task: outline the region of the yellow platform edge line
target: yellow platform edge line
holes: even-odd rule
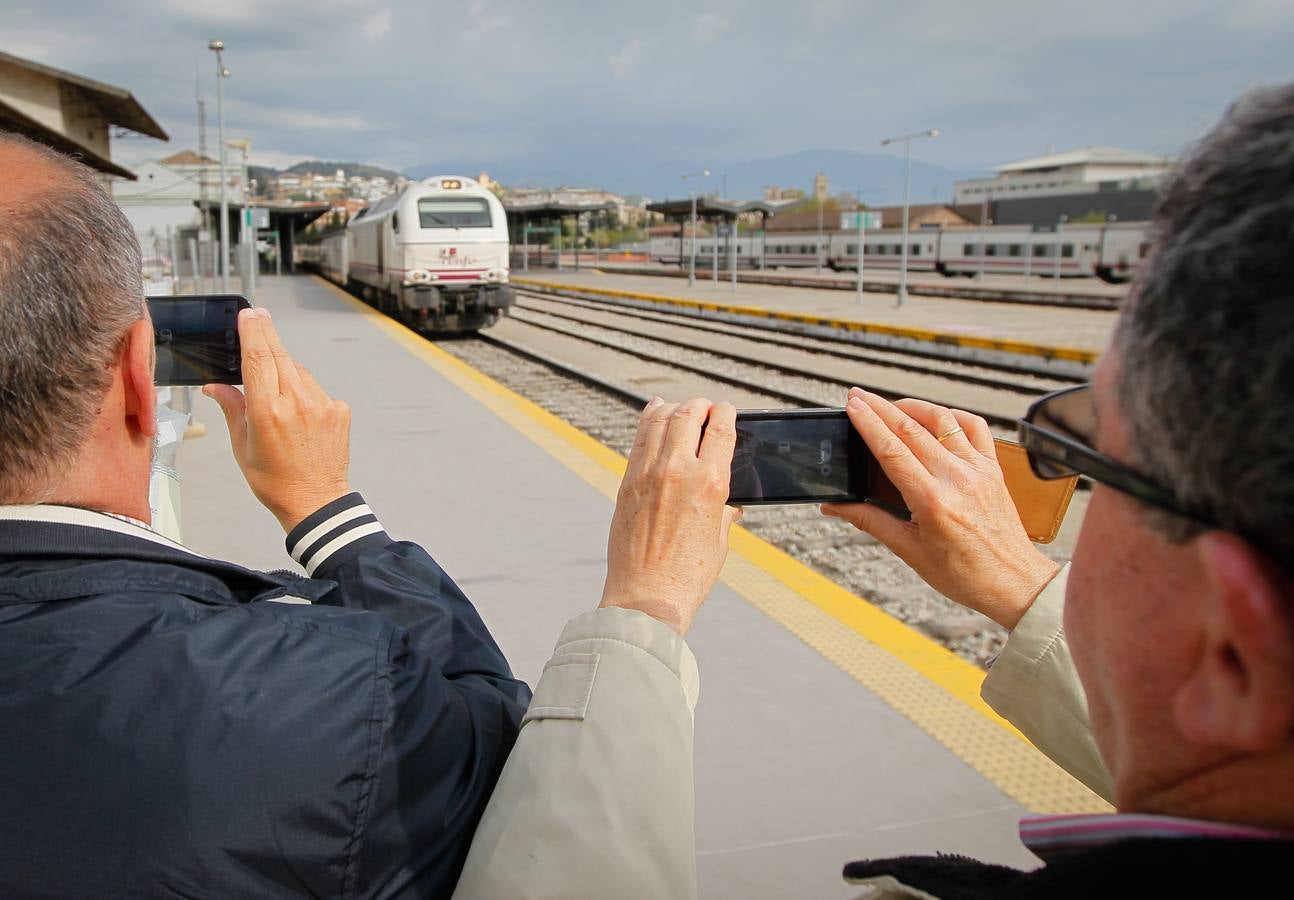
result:
[[[984,672],[911,627],[855,595],[739,525],[730,532],[730,551],[737,553],[848,628],[881,647],[950,694],[1022,740],[1028,740],[987,705],[978,694]],[[479,388],[504,401],[517,412],[548,429],[619,479],[625,470],[625,458],[593,438],[438,347],[405,326],[380,313],[332,283],[320,278],[320,282],[391,334],[414,353],[435,362],[438,369],[448,368],[471,380]]]
[[[856,654],[837,646],[822,626],[807,625],[797,611],[745,596],[740,573],[726,565],[722,580],[745,600],[877,696],[1021,805],[1038,813],[1107,812],[1110,806],[1041,754],[1020,732],[990,709],[978,695],[984,673],[924,635],[848,591],[738,525],[730,534],[730,561],[757,570],[792,596],[863,642],[858,649],[892,661],[892,666],[860,665]],[[530,401],[324,279],[319,281],[421,360],[485,406],[609,499],[614,499],[627,462],[624,457]],[[969,728],[963,714],[983,726]],[[958,716],[945,703],[965,711]]]
[[[685,298],[566,283],[514,277],[511,282],[518,285],[557,290],[572,290],[598,295],[692,308],[696,309],[828,327],[840,330],[882,334],[935,343],[991,350],[1092,364],[1096,362],[1100,352],[1080,348],[1045,345],[1006,339],[987,338],[932,330],[847,319],[835,319],[768,308],[716,303]]]

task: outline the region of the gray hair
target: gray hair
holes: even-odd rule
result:
[[[60,176],[57,186],[33,196],[29,202],[0,216],[0,503],[33,499],[32,494],[53,471],[70,462],[87,440],[127,329],[147,313],[143,295],[141,252],[132,227],[90,168],[24,137],[0,131],[0,148],[25,152],[56,169]],[[0,183],[0,198],[13,190]]]
[[[1134,464],[1175,491],[1181,502],[1226,530],[1244,535],[1288,570],[1294,560],[1294,84],[1251,91],[1234,103],[1218,126],[1181,162],[1154,212],[1154,245],[1120,319],[1114,342],[1120,359],[1119,402],[1130,425]],[[1202,529],[1180,517],[1155,515],[1153,521],[1173,540],[1184,541]]]

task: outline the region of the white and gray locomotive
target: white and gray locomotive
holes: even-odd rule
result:
[[[421,180],[367,208],[340,229],[298,244],[299,261],[373,304],[376,308],[417,330],[430,333],[475,331],[493,324],[513,304],[513,292],[509,284],[509,245],[505,212],[497,196],[472,179],[458,176],[438,176]]]

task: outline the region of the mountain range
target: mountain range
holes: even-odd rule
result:
[[[685,160],[641,162],[620,158],[576,164],[564,160],[529,157],[521,161],[457,160],[448,159],[410,167],[403,172],[412,179],[441,174],[477,175],[482,170],[509,187],[554,188],[563,186],[599,188],[626,196],[641,195],[657,200],[686,197],[691,189],[700,194],[718,194],[731,199],[762,199],[765,187],[771,185],[811,192],[816,173],[827,175],[829,192],[834,195],[846,192],[860,196],[865,203],[876,206],[902,203],[904,161],[901,155],[873,154],[842,150],[818,149],[759,159],[723,162]],[[982,175],[986,172],[949,169],[913,159],[911,166],[911,203],[950,201],[954,181]],[[710,177],[684,180],[682,174],[710,169]]]

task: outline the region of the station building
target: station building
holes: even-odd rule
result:
[[[103,175],[106,182],[111,177],[133,180],[137,177],[133,172],[112,160],[111,143],[114,128],[166,141],[169,136],[128,90],[8,54],[0,51],[0,129],[22,134],[80,160]]]
[[[1172,165],[1172,158],[1107,147],[1091,147],[1060,153],[1053,153],[996,167],[994,177],[957,181],[954,186],[954,204],[980,204],[985,198],[1001,200],[1154,188]]]
[[[1161,181],[1174,164],[1171,158],[1108,147],[1091,147],[1047,155],[998,166],[994,177],[957,181],[954,187],[955,205],[978,208],[978,213],[970,216],[973,221],[1007,225],[1053,226],[1057,221],[1123,222],[1149,220]]]

